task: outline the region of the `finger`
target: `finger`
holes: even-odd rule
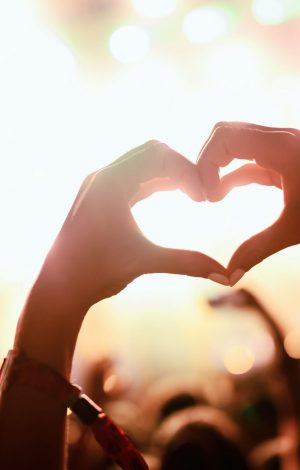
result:
[[[212,132],[203,145],[198,155],[197,163],[201,157],[203,149],[204,149],[214,133],[217,129],[221,128],[249,129],[252,130],[258,130],[268,132],[287,132],[295,135],[296,136],[300,135],[299,129],[291,128],[273,127],[260,125],[252,123],[235,121],[223,121],[217,123],[213,128]]]
[[[168,179],[173,188],[181,189],[193,199],[199,201],[204,199],[199,172],[195,165],[183,156],[166,145],[156,141],[152,141],[127,154],[108,167],[119,177],[119,181],[129,192],[131,199],[139,190],[141,185],[153,180],[152,192],[157,191],[161,189],[161,180]]]
[[[212,258],[204,254],[194,251],[166,248],[155,245],[152,245],[151,249],[148,253],[148,260],[145,264],[147,267],[147,272],[152,272],[176,274],[186,275],[196,277],[208,278],[224,285],[229,285],[229,281],[227,275],[227,270],[222,265]]]
[[[266,169],[256,164],[247,164],[239,168],[224,176],[220,181],[219,198],[221,199],[225,197],[233,188],[250,184],[254,183],[267,186],[275,186],[282,190],[282,182],[280,174],[272,170]]]
[[[300,132],[299,129],[293,128],[277,127],[260,125],[255,123],[251,123],[243,121],[221,121],[214,126],[214,129],[218,128],[216,127],[228,126],[228,125],[236,127],[253,129],[255,130],[270,131],[284,131],[293,133],[299,135]]]
[[[151,148],[156,145],[159,145],[160,143],[159,141],[152,139],[130,150],[109,164],[106,168],[115,166],[121,163],[123,163],[127,160],[132,158],[133,156],[146,150],[149,148]]]
[[[92,172],[94,173],[89,174],[83,181],[78,192],[70,210],[69,215],[71,214],[74,217],[79,209],[79,208],[87,193],[92,182],[96,176],[97,172]]]
[[[138,202],[148,197],[154,193],[158,191],[168,191],[177,189],[177,184],[169,178],[157,178],[140,184],[138,190],[130,200],[129,202],[131,207]]]
[[[271,226],[247,240],[239,247],[233,255],[230,261],[227,269],[230,280],[230,284],[233,285],[249,270],[254,266],[273,254],[285,248],[299,243],[299,230],[296,226],[298,217],[296,214],[288,214],[285,210],[278,220]]]
[[[253,160],[259,165],[268,169],[274,170],[280,173],[284,172],[284,166],[286,166],[286,160],[282,157],[296,152],[299,145],[299,140],[295,133],[291,131],[281,130],[270,128],[266,130],[263,126],[245,125],[248,127],[242,127],[242,123],[227,123],[215,128],[203,149],[201,151],[197,163],[207,195],[209,200],[216,200],[220,199],[220,187],[219,168],[228,165],[235,158]]]

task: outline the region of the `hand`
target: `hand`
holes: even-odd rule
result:
[[[207,194],[207,200],[216,201],[222,199],[233,187],[254,183],[277,187],[282,189],[284,193],[284,208],[281,214],[274,224],[246,241],[239,247],[232,257],[227,268],[231,286],[240,279],[244,273],[269,256],[285,248],[300,243],[300,130],[285,128],[274,128],[239,122],[224,122],[216,125],[207,141],[200,152],[197,164],[201,174],[201,178]],[[220,179],[219,174],[219,169],[229,164],[235,157],[254,161],[254,163],[247,164]]]
[[[90,175],[85,180],[57,239],[47,258],[41,276],[47,275],[47,282],[49,286],[49,273],[54,272],[53,278],[58,278],[64,287],[64,291],[71,294],[74,300],[80,304],[89,307],[96,302],[119,292],[135,278],[145,273],[164,272],[211,278],[226,283],[226,271],[224,267],[206,255],[193,251],[164,248],[151,243],[142,233],[135,222],[130,210],[133,204],[156,191],[179,188],[195,200],[203,200],[199,173],[195,165],[167,146],[155,141],[150,141],[126,154],[105,168]]]

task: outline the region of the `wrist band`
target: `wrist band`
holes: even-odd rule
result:
[[[112,421],[99,406],[94,403],[90,398],[82,393],[80,387],[69,382],[48,366],[28,358],[23,354],[15,350],[10,350],[0,369],[0,396],[11,387],[17,384],[29,387],[59,402],[65,407],[69,407],[78,417],[82,422],[90,427],[96,439],[101,446],[114,461],[124,470],[149,470],[145,461],[123,430]]]

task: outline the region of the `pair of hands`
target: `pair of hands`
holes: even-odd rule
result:
[[[47,256],[42,273],[46,273],[55,266],[62,282],[78,304],[88,308],[96,302],[119,292],[136,277],[146,273],[162,272],[209,278],[226,285],[234,285],[244,273],[270,255],[286,247],[299,243],[300,239],[300,131],[294,129],[272,128],[244,123],[219,123],[215,127],[199,154],[198,162],[194,164],[167,146],[156,141],[151,141],[132,150],[105,168],[92,174],[85,179],[53,247]],[[155,192],[168,189],[180,189],[196,201],[219,201],[234,187],[252,183],[276,186],[284,191],[284,208],[279,218],[272,226],[244,242],[232,256],[227,269],[213,259],[199,252],[159,247],[149,241],[139,229],[129,209],[137,202]],[[229,164],[235,157],[253,161],[220,179],[219,169]]]

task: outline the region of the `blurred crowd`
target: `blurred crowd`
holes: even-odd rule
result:
[[[205,381],[193,375],[176,375],[160,377],[138,390],[129,387],[115,374],[113,358],[105,358],[91,365],[86,374],[84,386],[86,393],[102,407],[125,431],[143,455],[151,470],[226,470],[230,469],[277,470],[295,470],[299,468],[298,437],[300,430],[300,405],[298,400],[300,389],[298,360],[291,358],[285,351],[282,332],[273,315],[248,291],[241,289],[229,294],[210,299],[209,303],[214,307],[227,305],[239,311],[251,307],[261,316],[272,336],[276,351],[272,360],[268,366],[247,374],[222,376]],[[89,429],[79,422],[75,415],[69,414],[68,419],[68,469],[73,470],[81,469],[92,470],[112,470],[118,468],[101,449]],[[107,388],[107,377],[113,377],[112,383]]]

